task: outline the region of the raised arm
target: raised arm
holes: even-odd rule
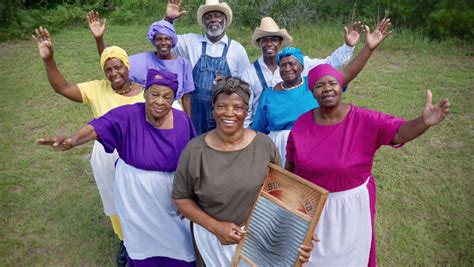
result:
[[[53,52],[53,46],[52,39],[50,34],[46,28],[41,27],[36,29],[34,35],[32,35],[33,39],[37,42],[39,53],[44,62],[45,68],[49,82],[55,91],[56,92],[73,101],[82,103],[83,101],[80,91],[76,84],[68,83],[64,78],[58,69],[55,62]]]
[[[361,21],[356,21],[354,22],[353,22],[350,28],[344,27],[345,34],[344,35],[345,44],[348,46],[353,47],[356,45],[359,40],[360,36],[360,32],[362,25]]]
[[[186,14],[186,11],[182,10],[181,1],[182,0],[168,0],[165,17],[164,19],[172,23],[177,19]]]
[[[305,57],[305,69],[309,70],[321,64],[329,64],[335,68],[339,69],[350,60],[353,54],[354,47],[357,43],[359,39],[360,35],[361,21],[353,22],[350,28],[344,27],[345,31],[344,38],[345,41],[343,45],[338,48],[329,56],[323,59]]]
[[[45,145],[52,146],[56,150],[61,151],[65,151],[93,140],[97,140],[98,136],[93,125],[87,124],[81,128],[76,132],[69,137],[61,135],[54,137],[41,138],[36,140],[36,144],[41,145]]]
[[[105,31],[106,19],[104,18],[101,24],[100,20],[99,13],[92,10],[88,12],[87,17],[87,21],[91,32],[94,37],[99,55],[99,58],[105,48],[105,44],[103,38]]]
[[[394,138],[392,142],[394,144],[400,144],[405,143],[414,139],[421,135],[429,128],[441,122],[447,116],[449,112],[449,108],[450,104],[448,99],[444,99],[440,101],[437,105],[432,105],[432,94],[430,90],[427,90],[425,104],[422,115],[415,119],[405,122],[399,129]]]
[[[391,34],[390,27],[391,26],[390,19],[384,18],[376,27],[375,31],[371,33],[370,28],[366,25],[363,26],[366,36],[366,43],[364,47],[354,59],[345,67],[343,72],[344,76],[344,83],[342,87],[344,87],[357,76],[364,67],[373,52],[383,41],[387,37]]]

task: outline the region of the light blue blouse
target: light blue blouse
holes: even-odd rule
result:
[[[261,96],[259,104],[257,108],[254,120],[251,127],[253,129],[267,134],[271,131],[290,130],[299,116],[308,111],[319,106],[319,105],[309,88],[307,77],[304,77],[304,83],[299,87],[289,90],[273,90],[273,88],[268,88],[264,90]]]

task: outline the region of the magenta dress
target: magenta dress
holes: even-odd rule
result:
[[[290,133],[287,146],[286,161],[295,165],[294,173],[330,191],[329,197],[317,228],[315,232],[321,240],[315,247],[308,265],[375,266],[376,262],[374,223],[376,196],[376,189],[372,169],[373,162],[376,151],[383,145],[390,145],[398,130],[404,123],[404,119],[351,105],[350,110],[346,116],[340,123],[333,125],[321,125],[314,122],[312,110],[299,117]]]

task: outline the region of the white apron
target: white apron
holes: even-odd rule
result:
[[[172,104],[172,108],[174,108],[178,110],[183,111],[182,103],[181,105],[180,102],[177,100],[175,100]]]
[[[94,178],[96,182],[102,202],[104,210],[104,212],[107,216],[116,215],[117,213],[114,202],[113,195],[113,188],[115,177],[115,163],[118,158],[118,154],[116,150],[112,153],[106,153],[103,146],[97,141],[95,141],[94,144],[90,161]]]
[[[280,156],[280,164],[283,168],[285,167],[286,159],[286,147],[288,138],[290,131],[291,130],[282,130],[278,131],[271,131],[268,135],[272,141],[273,141],[277,148],[279,152]]]
[[[193,223],[194,238],[200,254],[206,266],[212,267],[217,266],[231,266],[232,261],[238,244],[230,245],[222,245],[216,236],[203,227],[195,223]]]
[[[304,266],[368,266],[372,236],[372,229],[369,194],[367,186],[370,176],[364,184],[352,189],[340,192],[330,193],[324,209],[314,233],[321,241],[315,244],[309,262]]]
[[[114,188],[114,198],[124,235],[124,242],[130,259],[139,260],[159,256],[191,262],[195,260],[189,223],[188,219],[181,219],[171,198],[174,176],[174,172],[167,172],[149,171],[138,169],[119,159],[116,168],[116,176]]]

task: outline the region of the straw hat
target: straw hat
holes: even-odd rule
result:
[[[261,22],[260,27],[257,27],[254,32],[251,40],[253,45],[258,46],[257,40],[263,37],[278,36],[283,38],[282,42],[280,46],[285,47],[292,43],[293,41],[292,37],[289,35],[286,29],[280,29],[274,20],[270,17],[265,17],[261,19]]]
[[[206,31],[206,29],[202,19],[205,13],[213,11],[218,11],[224,13],[226,17],[226,24],[225,26],[226,28],[230,26],[232,22],[232,18],[233,16],[231,8],[226,4],[228,3],[219,3],[219,0],[206,0],[206,2],[204,5],[200,5],[197,12],[197,20],[202,29]]]

